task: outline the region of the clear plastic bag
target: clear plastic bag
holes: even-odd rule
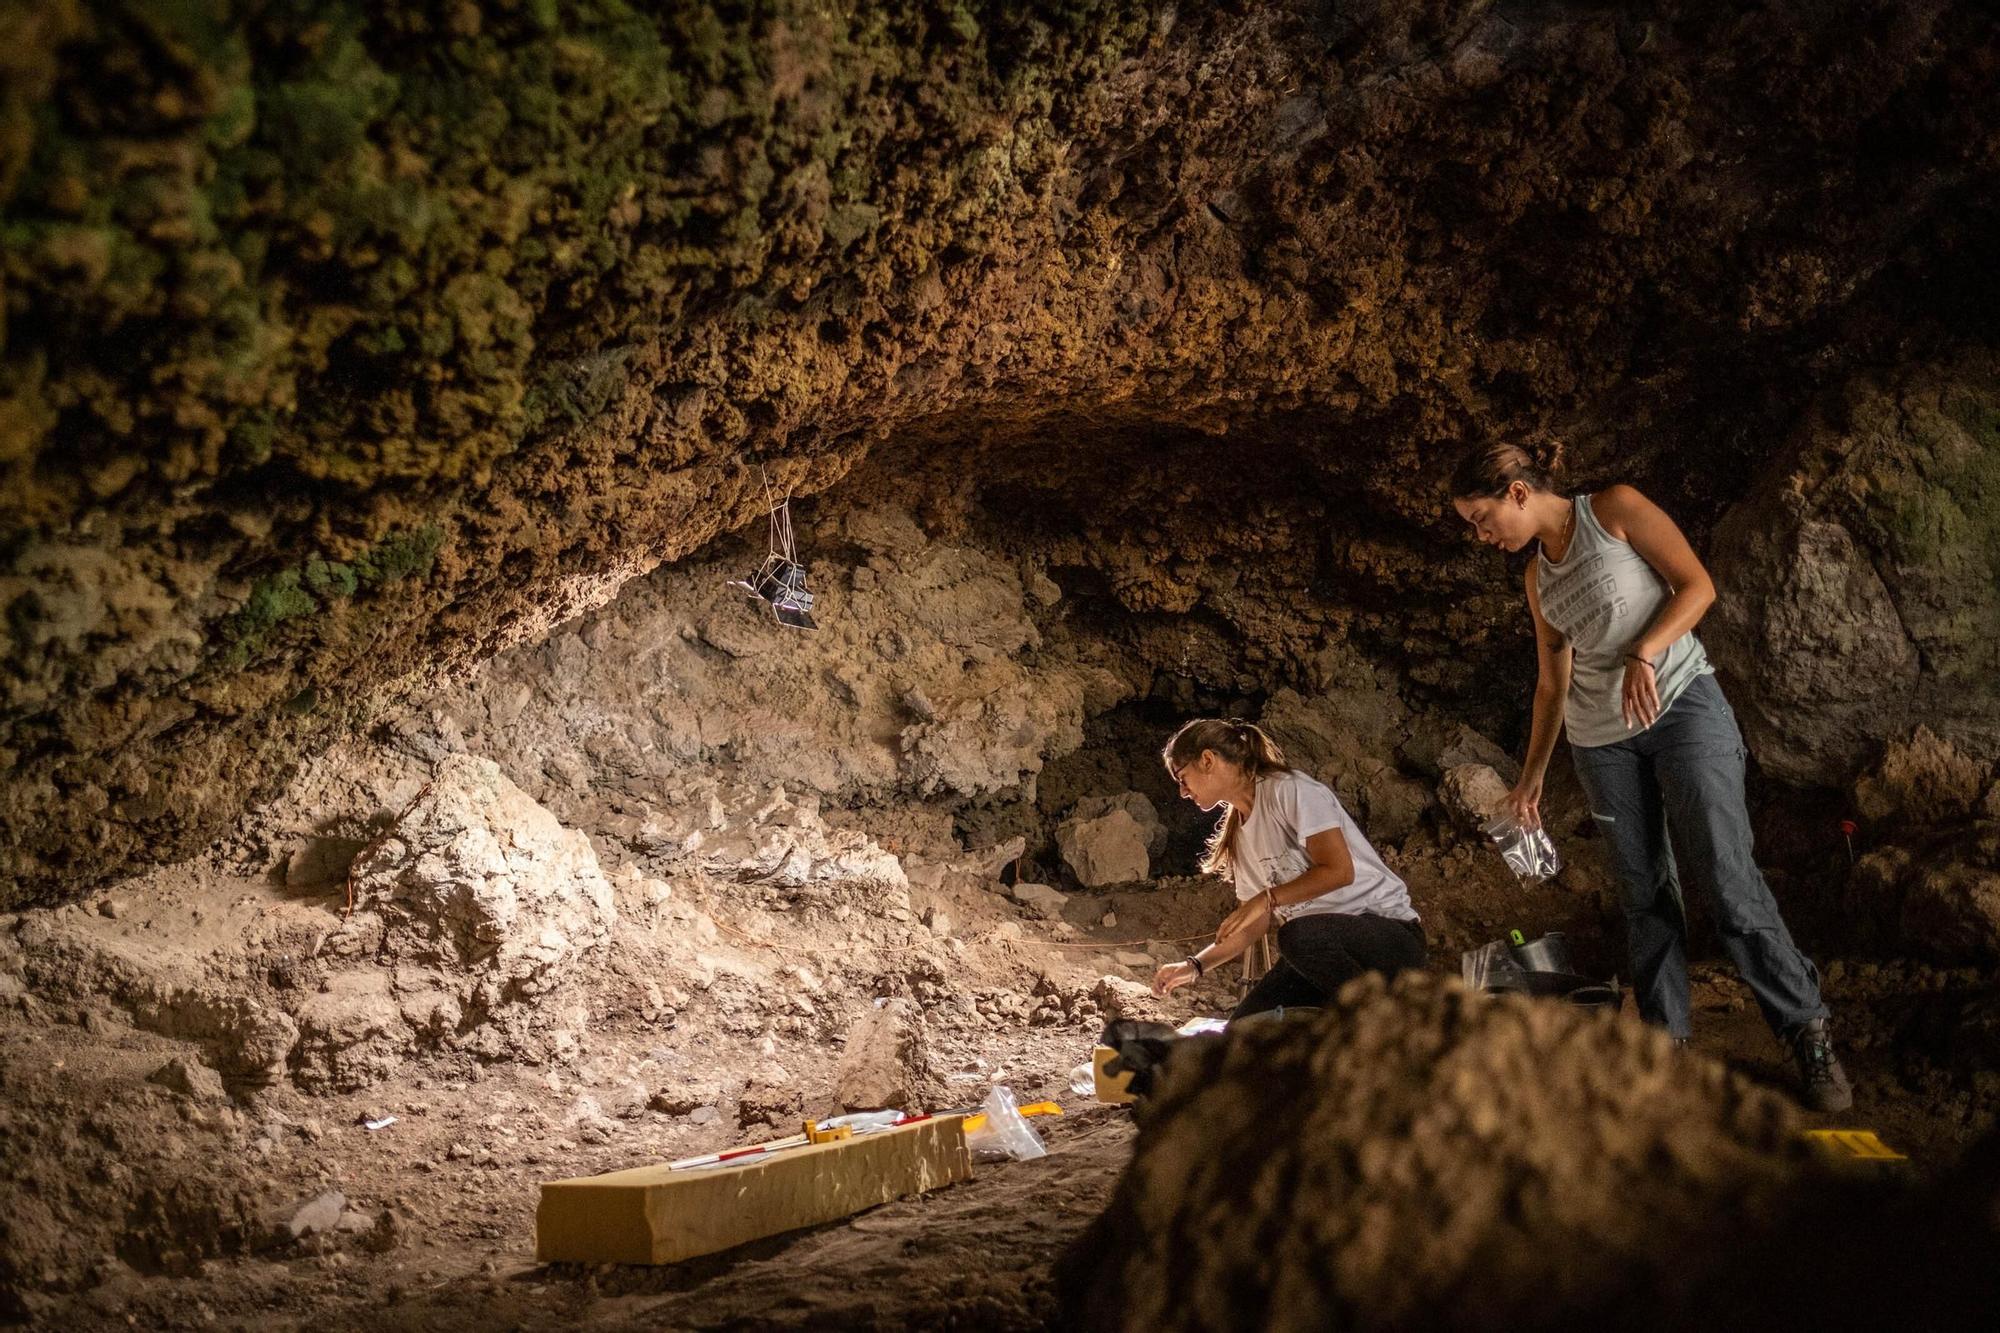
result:
[[[1509,867],[1522,879],[1537,883],[1551,878],[1562,869],[1562,861],[1545,828],[1526,829],[1510,816],[1502,815],[1491,820],[1485,827],[1485,834],[1495,843]]]
[[[979,1110],[987,1117],[981,1127],[967,1134],[967,1144],[975,1159],[992,1160],[1002,1158],[1025,1161],[1047,1156],[1047,1148],[1037,1132],[1019,1110],[1017,1098],[1009,1086],[1000,1085],[993,1088]]]
[[[1475,990],[1516,989],[1526,981],[1524,971],[1514,958],[1507,941],[1494,941],[1461,954],[1461,978],[1469,988]]]

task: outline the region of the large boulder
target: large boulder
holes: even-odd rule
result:
[[[1086,888],[1146,879],[1151,871],[1147,829],[1126,809],[1120,806],[1092,818],[1073,816],[1059,825],[1056,836],[1059,852],[1078,880]]]
[[[1711,559],[1720,599],[1700,632],[1726,679],[1749,742],[1765,773],[1798,785],[1844,786],[1889,738],[1906,735],[1919,722],[1976,754],[2000,751],[2000,694],[1991,687],[2000,663],[2000,600],[1993,591],[2000,560],[2000,358],[1981,352],[1940,368],[1861,380],[1809,419],[1783,458],[1717,526]]]
[[[1431,794],[1424,784],[1402,774],[1385,764],[1371,774],[1361,789],[1361,809],[1357,814],[1371,843],[1380,844],[1400,841],[1416,830],[1431,801]]]
[[[1078,801],[1071,811],[1071,818],[1085,821],[1100,818],[1114,810],[1124,810],[1138,824],[1144,837],[1148,854],[1157,857],[1165,848],[1168,836],[1167,829],[1151,800],[1138,791],[1127,791],[1119,794],[1088,797]]]
[[[476,1000],[487,1005],[537,995],[556,983],[581,954],[606,942],[616,917],[612,886],[601,871],[587,835],[565,826],[505,777],[491,760],[456,753],[442,758],[422,794],[386,836],[355,860],[353,872],[357,906],[380,916],[384,925],[384,952],[390,957],[468,974],[478,978]]]
[[[1392,987],[1368,977],[1343,990],[1338,1011],[1314,1020],[1248,1026],[1179,1043],[1153,1096],[1142,1107],[1138,1147],[1110,1207],[1064,1262],[1059,1279],[1065,1328],[1177,1330],[1562,1326],[1553,1317],[1727,1253],[1733,1220],[1756,1215],[1788,1184],[1803,1160],[1791,1104],[1712,1061],[1674,1049],[1664,1032],[1544,1001],[1479,996],[1442,977],[1408,973]]]
[[[570,1046],[587,1009],[573,1000],[583,958],[607,943],[616,918],[613,892],[584,833],[568,828],[508,780],[490,760],[453,753],[440,760],[429,783],[390,829],[355,860],[352,873],[357,911],[327,956],[344,963],[299,1005],[292,1076],[307,1089],[350,1090],[379,1081],[419,1048],[453,1047],[487,1058],[538,1058]]]

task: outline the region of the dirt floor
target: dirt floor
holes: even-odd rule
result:
[[[292,1083],[179,1090],[149,1080],[171,1062],[215,1050],[214,1030],[146,998],[171,971],[220,981],[283,968],[298,940],[340,930],[340,894],[293,895],[256,881],[192,873],[145,900],[99,902],[5,922],[0,936],[31,934],[38,965],[0,1010],[0,1183],[10,1199],[1,1247],[16,1317],[44,1327],[276,1328],[309,1327],[1036,1328],[1051,1321],[1053,1259],[1103,1209],[1131,1149],[1129,1116],[1072,1094],[1067,1084],[1108,1013],[1104,974],[1140,980],[1220,919],[1227,891],[1207,880],[1178,880],[1075,893],[1048,918],[993,890],[945,883],[886,916],[867,911],[881,887],[855,881],[819,886],[813,908],[778,911],[751,886],[682,878],[650,918],[634,878],[579,1036],[530,1061],[435,1051],[355,1090],[305,1093]],[[826,1113],[849,1017],[863,1004],[899,995],[922,1006],[922,1060],[935,1098],[971,1106],[995,1083],[1063,1103],[1064,1117],[1039,1121],[1052,1151],[1043,1161],[981,1165],[970,1183],[664,1270],[538,1266],[532,1258],[537,1184],[769,1138],[803,1113]],[[1876,1129],[1923,1173],[1944,1168],[1993,1121],[1993,1089],[1922,1048],[1925,1010],[1977,990],[1979,977],[1888,962],[1823,962],[1858,1103],[1837,1122]],[[1593,966],[1616,966],[1600,879],[1586,858],[1554,885],[1522,886],[1474,847],[1437,847],[1424,836],[1396,856],[1430,928],[1435,967],[1512,925],[1568,930]],[[1743,988],[1718,964],[1696,968],[1697,1046],[1757,1080],[1785,1089],[1790,1073]],[[1226,975],[1172,997],[1169,1017],[1225,1010],[1235,986]],[[333,1225],[293,1239],[286,1219],[334,1190]],[[675,996],[696,956],[713,978],[704,996]]]

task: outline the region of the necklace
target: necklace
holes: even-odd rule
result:
[[[1569,503],[1569,512],[1560,538],[1562,553],[1556,559],[1566,558],[1570,541],[1576,518],[1577,503],[1572,499]]]

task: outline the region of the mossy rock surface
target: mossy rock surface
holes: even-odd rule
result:
[[[885,458],[952,507],[1005,502],[1045,524],[1137,614],[1201,614],[1243,639],[1242,669],[1282,685],[1329,633],[1399,656],[1439,695],[1467,701],[1494,677],[1477,650],[1519,655],[1519,608],[1502,578],[1466,558],[1428,483],[1467,439],[1554,425],[1569,434],[1581,478],[1644,480],[1702,535],[1813,396],[1860,362],[1914,357],[1991,332],[1997,108],[1979,80],[1997,44],[1986,6],[1669,5],[1647,17],[1584,7],[1503,14],[1484,4],[1174,5],[1137,0],[935,0],[723,6],[560,0],[212,5],[45,0],[0,19],[0,590],[10,636],[0,755],[16,776],[0,809],[0,902],[73,893],[144,858],[186,854],[294,758],[376,712],[411,680],[539,632],[594,580],[691,551],[760,517],[763,470],[803,498]],[[1942,404],[1937,479],[1957,509],[1914,495],[1880,522],[1909,552],[1991,550],[1990,472],[1955,444],[1992,427]],[[1124,542],[1158,514],[1192,514],[1220,439],[1247,481],[1179,569],[1153,574]],[[1306,571],[1266,601],[1244,592],[1232,559]],[[1300,550],[1259,549],[1267,508],[1297,508]],[[1936,635],[1971,643],[1984,622],[1941,606]]]

